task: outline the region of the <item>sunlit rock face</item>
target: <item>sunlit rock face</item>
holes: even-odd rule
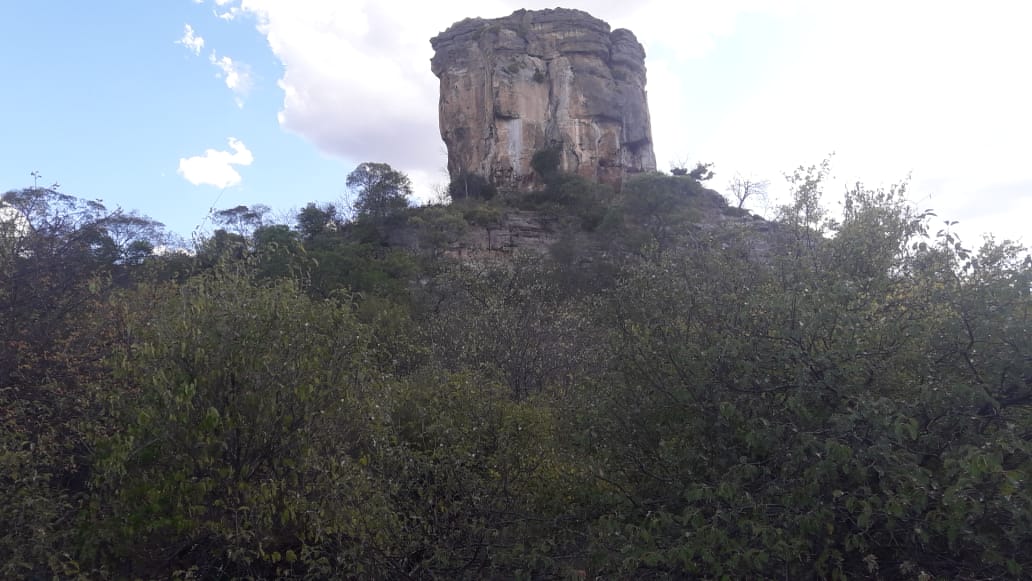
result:
[[[656,170],[645,85],[644,49],[629,30],[611,30],[608,24],[579,10],[553,9],[538,11],[521,10],[501,19],[464,19],[430,41],[435,50],[431,69],[440,80],[440,129],[448,151],[448,170],[453,179],[464,171],[485,176],[502,189],[529,190],[540,185],[530,165],[534,153],[550,147],[559,151],[559,169],[618,187],[628,173]]]

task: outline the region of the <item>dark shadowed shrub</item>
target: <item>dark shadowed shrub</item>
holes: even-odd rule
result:
[[[488,180],[484,176],[466,171],[463,171],[460,175],[453,179],[449,185],[448,193],[451,200],[456,201],[471,199],[478,199],[487,200],[491,199],[497,195],[497,188]]]

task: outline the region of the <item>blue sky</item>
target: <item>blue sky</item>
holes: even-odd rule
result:
[[[33,185],[32,171],[42,174],[40,186],[61,183],[60,191],[147,213],[187,239],[197,228],[210,229],[208,210],[262,203],[286,220],[288,212],[311,201],[338,201],[345,192],[345,176],[362,161],[384,161],[409,174],[424,201],[446,182],[444,148],[437,132],[437,81],[429,71],[430,38],[465,16],[499,17],[519,8],[552,7],[554,2],[486,0],[449,2],[338,0],[95,0],[33,0],[0,4],[0,20],[7,24],[0,52],[2,127],[0,146],[0,191]],[[934,2],[709,1],[597,0],[564,3],[634,32],[647,49],[648,87],[657,158],[662,170],[679,161],[713,161],[718,175],[710,185],[721,190],[734,174],[771,181],[774,198],[785,190],[781,176],[800,164],[815,164],[832,152],[835,181],[828,186],[828,204],[852,181],[883,187],[910,177],[914,204],[958,221],[971,244],[985,231],[1027,242],[1025,217],[1032,214],[1032,82],[1028,74],[1032,37],[1023,30],[1032,12],[1022,1]]]

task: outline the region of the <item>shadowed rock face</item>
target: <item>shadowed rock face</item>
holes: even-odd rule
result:
[[[453,179],[464,171],[486,176],[498,187],[525,190],[539,186],[530,164],[535,151],[553,147],[560,150],[560,169],[618,187],[627,173],[656,170],[645,88],[644,49],[629,30],[610,31],[609,25],[579,10],[558,9],[537,11],[521,10],[501,19],[464,19],[430,41],[435,51],[431,68],[440,81],[440,128],[448,150],[448,170]]]

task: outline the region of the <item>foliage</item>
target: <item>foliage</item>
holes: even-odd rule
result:
[[[122,341],[115,330],[122,314],[106,305],[121,285],[127,285],[147,270],[143,260],[153,260],[148,250],[160,238],[160,224],[135,214],[108,210],[98,202],[88,202],[53,190],[33,189],[8,192],[3,197],[4,203],[16,209],[26,225],[0,245],[0,496],[5,500],[0,507],[0,576],[7,578],[38,578],[50,575],[73,575],[77,566],[70,556],[74,542],[69,523],[82,507],[91,466],[88,435],[106,422],[90,384],[106,376],[109,371],[103,360]]]
[[[700,162],[686,175],[689,177],[700,182],[707,181],[713,178],[715,174],[712,170],[713,163],[704,163]]]
[[[486,214],[490,211],[478,204],[470,206],[468,210],[464,210],[464,205],[454,203],[447,206],[426,206],[408,220],[408,225],[416,230],[419,246],[426,249],[430,254],[438,256],[453,244],[459,241],[468,230],[469,225],[473,221],[466,218],[466,214],[482,212]]]
[[[154,575],[171,559],[200,576],[266,574],[293,567],[268,556],[272,552],[301,554],[319,528],[310,515],[322,508],[314,487],[338,464],[356,456],[365,424],[362,397],[365,382],[366,333],[354,320],[346,304],[309,300],[287,281],[268,286],[252,284],[246,277],[225,273],[203,276],[187,284],[159,304],[152,320],[130,323],[126,331],[136,336],[133,350],[119,354],[116,396],[112,404],[123,430],[98,442],[100,452],[90,526],[94,537],[88,545],[102,561],[121,564],[120,576]]]
[[[593,231],[597,229],[605,217],[608,202],[612,199],[612,190],[606,185],[593,183],[579,175],[561,172],[555,172],[548,177],[543,190],[525,193],[515,201],[517,207],[528,210],[546,212],[585,231]]]
[[[263,226],[266,215],[270,212],[270,207],[263,205],[256,205],[249,207],[245,205],[238,206],[214,212],[212,216],[215,222],[231,230],[240,237]]]
[[[470,370],[509,387],[511,397],[520,400],[539,393],[561,391],[569,387],[571,378],[592,367],[597,361],[590,330],[579,306],[563,299],[554,272],[535,263],[530,256],[515,257],[511,267],[467,268],[458,265],[435,278],[434,285],[426,289],[422,300],[434,305],[433,317],[425,323],[425,338],[440,365],[453,371]]]
[[[1032,570],[1032,262],[1024,246],[990,238],[973,250],[956,237],[950,222],[936,232],[933,213],[910,208],[904,186],[875,191],[858,183],[846,193],[840,216],[831,217],[820,200],[829,166],[822,164],[791,173],[792,199],[762,231],[737,218],[722,198],[689,175],[642,174],[615,193],[555,170],[538,193],[495,201],[468,200],[411,211],[371,194],[372,209],[346,221],[334,206],[308,204],[291,225],[274,223],[248,206],[226,210],[221,228],[197,242],[196,254],[153,255],[161,229],[148,219],[45,189],[4,195],[32,227],[4,230],[0,251],[0,507],[0,576],[7,578],[336,578],[393,579],[565,578],[1020,579]],[[497,224],[509,204],[551,214],[562,235],[547,253],[450,258],[469,225]],[[358,192],[404,192],[404,179],[378,189],[390,166],[363,163]]]
[[[562,152],[561,145],[554,145],[540,149],[535,152],[532,157],[530,165],[533,170],[546,182],[558,172],[560,167]]]
[[[689,177],[699,182],[707,181],[713,178],[715,174],[712,170],[713,163],[709,162],[705,163],[701,162],[697,162],[696,166],[690,170],[688,168],[687,160],[683,160],[674,163],[670,173],[676,177]]]
[[[365,162],[361,164],[347,176],[346,185],[356,194],[355,211],[357,218],[381,222],[408,208],[412,189],[410,180],[406,175],[394,169],[389,164]]]
[[[257,260],[257,275],[264,278],[294,278],[305,272],[309,268],[311,263],[305,255],[300,233],[292,230],[286,225],[279,224],[259,227],[253,234],[255,253]]]
[[[619,239],[627,245],[631,251],[639,253],[661,252],[683,243],[684,235],[688,233],[684,225],[690,223],[701,211],[726,205],[719,196],[712,195],[696,180],[689,177],[669,176],[659,173],[648,173],[634,176],[624,184],[619,204],[614,207],[607,218],[608,231],[619,231]]]
[[[484,227],[495,226],[501,223],[502,219],[502,212],[498,207],[477,205],[463,212],[463,219],[470,224]]]
[[[453,202],[470,199],[476,199],[489,200],[497,195],[497,188],[488,180],[484,176],[466,171],[463,171],[449,183],[448,192],[450,198]]]
[[[296,215],[296,227],[303,241],[310,241],[326,233],[339,229],[341,225],[338,220],[338,209],[332,205],[319,206],[314,203],[309,203]]]
[[[920,241],[928,214],[913,214],[900,204],[900,192],[853,191],[843,224],[818,223],[819,170],[800,172],[792,215],[797,226],[769,268],[757,268],[746,250],[726,241],[644,263],[621,283],[607,327],[615,329],[616,374],[587,388],[582,405],[594,411],[578,419],[587,437],[579,444],[616,494],[610,513],[596,522],[596,558],[602,572],[620,576],[789,577],[1016,578],[1031,565],[1026,521],[1032,495],[1020,484],[1032,471],[1027,438],[1029,380],[1028,286],[1019,247],[990,245],[958,271],[947,268],[931,278],[906,266],[939,255],[942,266],[958,258],[958,248],[948,237],[932,249]],[[989,278],[975,275],[976,264],[991,263]],[[824,227],[838,234],[830,240],[811,236]],[[983,321],[1005,331],[991,336]]]

